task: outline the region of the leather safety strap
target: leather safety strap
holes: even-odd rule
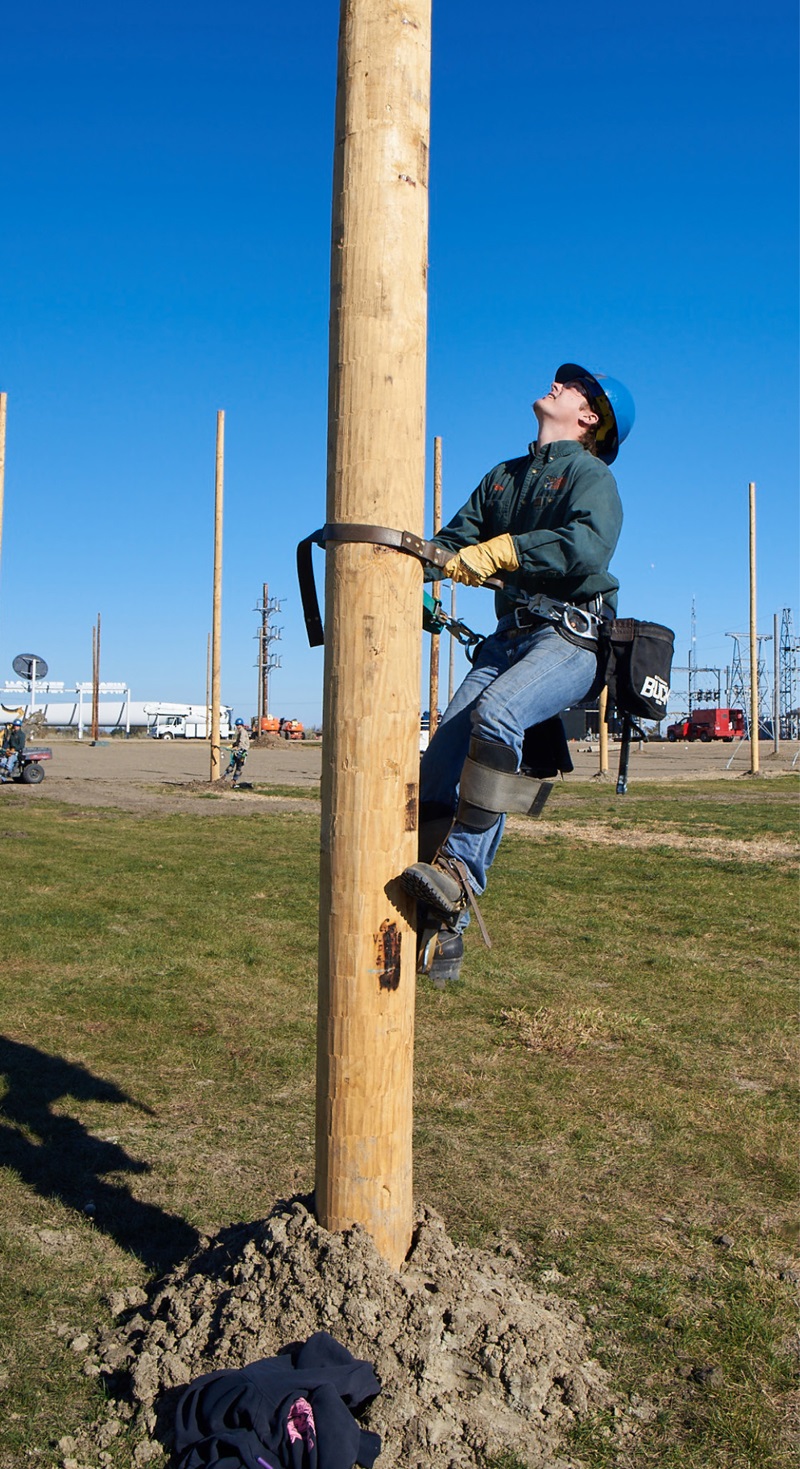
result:
[[[467,903],[471,908],[479,928],[484,943],[487,948],[492,948],[492,943],[469,879],[468,871],[465,864],[460,860],[447,855],[439,857],[440,862],[456,875],[462,886]]]
[[[540,814],[552,790],[552,784],[517,773],[494,770],[468,756],[464,764],[461,777],[458,812],[459,821],[479,829],[488,829],[501,813],[515,813],[533,816]]]
[[[297,551],[297,571],[304,617],[310,646],[316,647],[324,644],[324,629],[320,612],[313,572],[312,547],[316,545],[324,548],[329,543],[363,543],[386,547],[412,556],[424,563],[441,569],[454,554],[410,532],[379,526],[354,523],[328,523],[298,544]]]

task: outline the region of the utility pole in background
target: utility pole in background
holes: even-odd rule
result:
[[[749,483],[749,575],[750,597],[750,745],[751,760],[750,773],[756,776],[760,771],[759,734],[759,698],[757,616],[756,577],[756,527],[755,482]]]
[[[281,658],[269,652],[271,642],[280,641],[283,629],[271,627],[271,617],[280,611],[282,603],[276,599],[269,600],[268,583],[262,585],[262,601],[253,609],[261,615],[261,625],[256,637],[258,641],[258,657],[257,661],[258,675],[257,730],[261,734],[263,720],[269,717],[269,673],[281,667]]]
[[[597,775],[602,778],[609,774],[609,753],[608,726],[606,719],[608,704],[608,688],[605,684],[600,693],[598,702],[599,764]]]
[[[216,436],[214,547],[212,622],[210,760],[210,781],[218,779],[221,774],[220,712],[221,704],[221,593],[224,471],[224,411],[218,411]]]
[[[100,665],[101,617],[98,612],[96,624],[92,630],[92,664],[93,668],[92,679],[92,703],[91,736],[92,742],[96,743],[99,737],[99,699]]]
[[[695,691],[693,687],[693,673],[696,668],[696,606],[695,599],[693,596],[691,607],[691,627],[690,644],[688,658],[688,710],[690,717],[693,710],[693,699]]]
[[[389,1264],[398,1267],[410,1247],[413,1217],[412,1160],[414,1008],[416,980],[416,905],[403,894],[396,875],[417,856],[422,571],[417,560],[386,547],[342,540],[327,545],[322,783],[316,1157],[316,1210],[322,1227],[338,1232],[359,1221]],[[380,0],[341,0],[335,131],[331,280],[327,524],[372,525],[424,534],[428,175],[431,0],[407,0],[400,8]]]

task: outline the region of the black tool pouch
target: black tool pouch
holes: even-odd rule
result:
[[[609,690],[609,699],[620,712],[629,714],[635,719],[662,720],[666,715],[674,647],[674,632],[663,625],[631,619],[618,619],[604,626],[601,634],[605,657],[605,681]]]
[[[622,738],[617,793],[624,794],[627,790],[628,762],[631,738],[634,732],[644,740],[646,736],[637,723],[641,719],[660,721],[666,716],[674,647],[674,632],[663,625],[631,619],[618,619],[603,627],[601,634],[600,661],[608,691],[607,721],[613,707],[622,717]]]

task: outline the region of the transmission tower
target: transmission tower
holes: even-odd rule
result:
[[[741,707],[744,711],[746,724],[748,719],[749,700],[747,696],[741,655],[740,636],[735,634],[726,634],[733,639],[733,651],[730,669],[730,680],[728,696],[729,702],[729,707]]]
[[[257,728],[260,734],[262,727],[262,721],[269,716],[269,673],[281,666],[281,659],[271,651],[271,645],[281,639],[283,629],[274,627],[271,621],[272,617],[281,610],[282,603],[276,599],[270,599],[268,593],[268,584],[264,583],[262,590],[262,600],[254,609],[261,617],[261,625],[255,636],[258,643],[258,719]]]
[[[733,639],[733,653],[730,674],[729,707],[741,707],[744,713],[746,737],[750,738],[751,698],[749,677],[745,674],[741,652],[741,643],[749,644],[749,635],[727,633]],[[766,642],[772,641],[772,635],[758,634],[757,639],[757,714],[759,727],[770,719],[768,697],[768,690],[765,661],[762,651],[762,645]],[[749,658],[746,667],[749,675]]]
[[[780,686],[779,693],[779,731],[782,738],[792,741],[800,736],[800,711],[798,707],[797,687],[798,683],[797,656],[800,649],[800,640],[794,636],[791,609],[784,607],[781,618],[779,665]]]

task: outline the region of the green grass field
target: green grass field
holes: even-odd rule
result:
[[[532,1278],[578,1302],[592,1321],[597,1354],[641,1419],[633,1435],[611,1414],[584,1421],[570,1449],[590,1469],[787,1469],[793,1462],[794,1298],[797,1279],[796,1062],[797,882],[785,845],[796,843],[797,781],[789,778],[635,789],[623,802],[599,786],[564,785],[549,802],[547,838],[521,823],[505,839],[484,906],[495,948],[470,933],[464,983],[440,993],[421,983],[418,993],[415,1165],[417,1195],[441,1211],[453,1236],[476,1244],[502,1229],[521,1245]],[[0,1089],[1,1202],[0,1467],[63,1464],[62,1438],[78,1437],[99,1413],[101,1389],[70,1342],[105,1317],[111,1289],[148,1280],[225,1223],[263,1216],[277,1198],[312,1187],[318,816],[246,808],[219,815],[139,816],[14,799],[0,817],[3,954]],[[124,1434],[104,1449],[107,1465],[130,1465]],[[600,825],[606,844],[576,839],[573,823]],[[725,839],[732,853],[711,854],[699,837]],[[631,846],[632,834],[647,830],[651,846]]]

